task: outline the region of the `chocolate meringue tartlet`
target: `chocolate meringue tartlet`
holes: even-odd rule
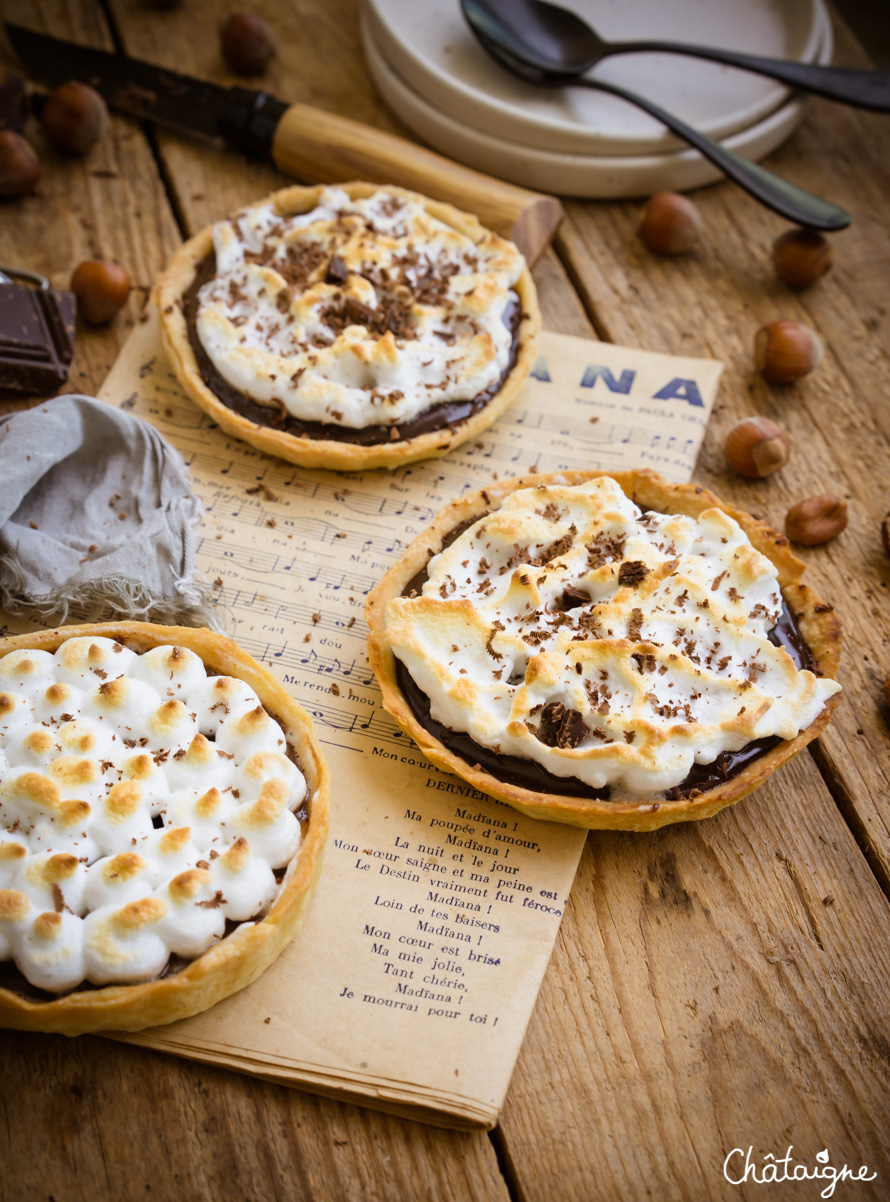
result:
[[[297,932],[316,882],[328,825],[328,773],[308,716],[262,668],[227,638],[202,630],[123,622],[55,630],[0,640],[0,1025],[70,1034],[101,1030],[136,1030],[193,1015],[248,984],[265,970]]]
[[[788,549],[788,539],[697,486],[671,484],[650,471],[609,474],[569,472],[500,482],[447,506],[371,594],[367,607],[370,657],[388,710],[434,764],[532,816],[594,828],[648,830],[668,823],[707,817],[748,794],[824,729],[841,694],[833,678],[839,662],[840,630],[832,609],[800,581],[804,566]]]
[[[165,349],[181,385],[224,431],[270,453],[304,466],[354,470],[388,467],[442,454],[486,429],[515,399],[534,362],[540,321],[534,285],[523,257],[514,245],[483,227],[475,217],[403,189],[354,183],[336,186],[288,187],[201,232],[178,251],[155,290]]]

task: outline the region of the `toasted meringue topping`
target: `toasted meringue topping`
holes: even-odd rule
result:
[[[137,658],[133,652],[111,639],[101,637],[95,638],[84,637],[68,639],[56,654],[56,675],[59,680],[88,690],[97,683],[121,676],[128,671]]]
[[[306,798],[305,779],[287,756],[284,734],[248,685],[232,677],[208,677],[201,659],[183,647],[159,646],[141,657],[109,638],[72,638],[54,656],[42,651],[14,652],[0,659],[0,953],[11,959],[35,987],[59,994],[82,983],[137,982],[159,975],[170,956],[197,957],[224,936],[226,919],[241,923],[266,911],[280,889],[272,869],[286,866],[298,851],[301,833],[294,812]],[[243,796],[234,783],[236,775],[246,790]]]
[[[784,606],[774,565],[753,547],[737,522],[719,509],[708,509],[697,517],[641,511],[611,478],[601,477],[576,486],[555,484],[512,492],[495,512],[479,519],[431,561],[421,595],[391,600],[385,621],[391,646],[430,701],[433,718],[499,753],[533,760],[557,776],[577,778],[594,788],[611,787],[613,798],[655,796],[683,782],[692,767],[769,735],[790,739],[813,722],[839,685],[796,666],[786,651],[767,638]]]
[[[29,929],[24,930],[16,942],[16,958],[28,980],[37,987],[55,993],[71,990],[81,983],[85,975],[83,948],[83,919],[67,911],[60,913],[52,911],[39,914]]]
[[[30,700],[38,690],[46,689],[52,681],[55,667],[54,658],[50,653],[38,650],[29,651],[21,650],[12,652],[0,658],[0,690],[23,694]]]
[[[228,383],[257,402],[302,419],[355,428],[408,421],[435,404],[472,398],[498,381],[508,366],[513,338],[503,318],[524,263],[515,247],[489,231],[477,242],[427,213],[423,198],[380,190],[369,197],[352,200],[343,189],[325,188],[312,212],[282,216],[271,201],[249,207],[213,228],[217,275],[199,290],[197,333],[212,362]]]

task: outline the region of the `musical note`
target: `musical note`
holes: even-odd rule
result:
[[[367,749],[370,743],[404,747],[408,739],[379,704],[377,686],[365,653],[367,627],[362,616],[363,600],[381,576],[380,562],[395,560],[432,519],[442,503],[484,487],[495,476],[580,469],[630,467],[647,457],[675,479],[688,478],[708,414],[695,426],[681,404],[654,409],[644,400],[634,413],[635,398],[579,395],[572,364],[560,382],[556,354],[548,358],[554,382],[544,385],[532,379],[521,394],[522,409],[507,410],[480,440],[453,449],[445,458],[416,463],[391,472],[338,473],[294,467],[232,439],[183,397],[162,356],[146,372],[134,405],[136,412],[160,422],[184,457],[206,509],[197,540],[198,567],[208,581],[221,580],[214,593],[227,624],[246,651],[268,665],[339,745]]]

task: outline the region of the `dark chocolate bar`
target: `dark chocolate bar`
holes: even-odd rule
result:
[[[0,388],[34,394],[53,393],[66,381],[74,350],[75,299],[72,293],[55,291],[48,288],[37,289],[20,284],[0,281]]]

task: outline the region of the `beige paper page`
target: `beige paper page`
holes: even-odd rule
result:
[[[430,766],[385,712],[365,654],[364,596],[446,501],[501,476],[564,469],[653,467],[676,482],[689,479],[722,369],[715,362],[677,359],[546,333],[534,374],[513,409],[476,442],[437,459],[395,470],[349,475],[297,469],[227,437],[184,396],[162,356],[154,314],[135,330],[101,392],[104,399],[150,421],[183,453],[206,509],[197,566],[214,585],[228,633],[271,670],[312,714],[333,775],[331,836],[321,881],[305,926],[282,958],[251,987],[192,1019],[132,1037],[140,1043],[452,1126],[483,1126],[495,1123],[555,939],[586,833],[527,818]]]

